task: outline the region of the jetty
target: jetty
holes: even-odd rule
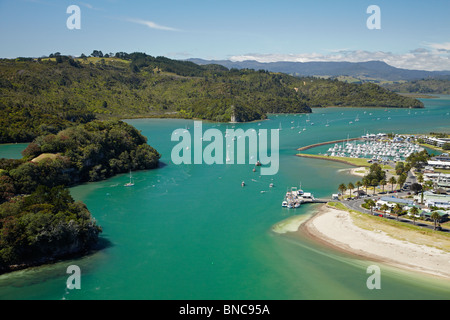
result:
[[[291,187],[290,190],[288,189],[285,195],[284,199],[282,203],[282,207],[285,207],[290,209],[293,208],[299,208],[302,204],[307,203],[326,203],[330,201],[330,200],[318,198],[315,198],[313,194],[309,192],[305,192],[300,188],[295,187]]]

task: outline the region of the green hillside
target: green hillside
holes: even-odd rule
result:
[[[450,94],[450,80],[446,79],[423,79],[421,80],[416,80],[404,83],[400,83],[388,84],[382,86],[394,92],[405,93],[428,94]]]
[[[172,60],[164,57],[154,57],[141,53],[117,53],[115,58],[87,57],[75,59],[63,56],[41,59],[20,58],[12,60],[0,59],[0,143],[32,141],[37,136],[57,132],[72,125],[89,122],[95,119],[154,117],[196,118],[223,122],[230,121],[233,112],[239,121],[248,121],[264,119],[267,113],[298,113],[311,112],[310,107],[333,106],[422,107],[421,103],[417,100],[400,96],[375,85],[365,85],[350,84],[333,80],[310,78],[301,79],[284,74],[264,71],[229,69],[218,65],[198,65],[192,62]]]

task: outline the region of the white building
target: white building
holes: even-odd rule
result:
[[[446,138],[438,138],[430,137],[426,136],[424,140],[429,144],[437,146],[442,148],[445,143],[450,143],[450,139]]]
[[[436,188],[450,188],[450,174],[446,174],[437,172],[424,172],[423,176],[425,181],[429,180],[432,181]]]
[[[450,195],[442,194],[435,194],[429,191],[425,191],[423,197],[424,204],[428,207],[434,207],[450,209]],[[415,196],[415,200],[419,202],[421,201],[421,194]]]
[[[428,162],[428,166],[430,166],[434,168],[446,169],[450,169],[450,161],[433,160],[429,160]]]

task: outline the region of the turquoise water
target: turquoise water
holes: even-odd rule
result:
[[[428,108],[420,110],[391,110],[367,108],[346,109],[342,108],[315,109],[309,118],[315,125],[307,125],[305,115],[273,115],[266,121],[236,125],[236,128],[250,129],[284,128],[280,133],[280,170],[276,176],[262,176],[252,171],[254,163],[243,165],[174,165],[171,161],[171,151],[177,142],[172,142],[170,137],[174,129],[189,127],[192,133],[194,121],[182,120],[141,119],[127,121],[139,129],[162,155],[162,167],[155,170],[134,172],[135,187],[129,188],[122,187],[129,179],[127,174],[117,176],[106,181],[82,185],[71,189],[73,197],[84,202],[103,229],[102,238],[110,243],[106,248],[87,257],[0,276],[0,299],[450,299],[450,282],[382,266],[382,289],[370,291],[366,286],[366,268],[374,262],[361,260],[331,251],[303,238],[276,234],[270,230],[273,225],[296,214],[303,215],[313,212],[316,205],[304,205],[298,210],[287,210],[280,205],[287,187],[302,185],[304,190],[312,192],[318,197],[330,197],[340,183],[354,182],[358,179],[339,169],[350,168],[344,164],[296,157],[296,148],[318,142],[361,136],[367,132],[423,133],[450,130],[450,98],[446,96],[440,99],[423,100]],[[66,290],[66,267],[75,263],[82,269],[81,290]],[[224,131],[228,125],[203,122],[203,130],[214,127]],[[240,187],[244,179],[246,187]],[[357,115],[361,120],[354,122]]]
[[[8,144],[0,145],[0,158],[17,159],[23,158],[22,157],[21,153],[28,145],[28,143],[19,143],[15,144]]]

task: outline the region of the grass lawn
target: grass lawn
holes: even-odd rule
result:
[[[296,155],[303,157],[313,158],[320,159],[335,161],[346,163],[357,167],[369,167],[373,164],[366,162],[370,159],[359,158],[339,157],[338,157],[319,155],[315,155],[302,153]],[[382,165],[382,169],[384,170],[388,170],[393,169],[391,166],[387,165]]]
[[[46,159],[54,159],[58,157],[60,155],[58,154],[48,153],[44,153],[31,160],[33,162],[38,163]]]

